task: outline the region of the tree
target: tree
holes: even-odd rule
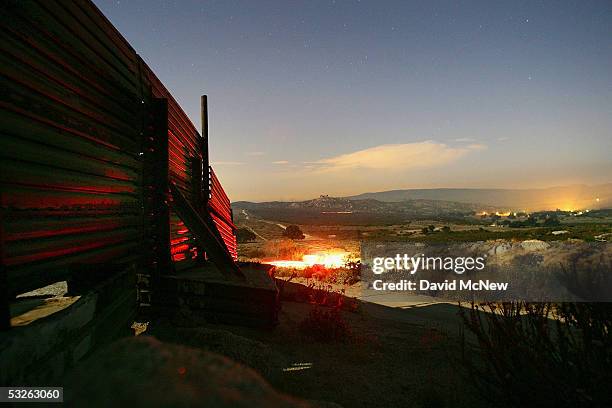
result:
[[[236,232],[236,238],[238,243],[242,243],[251,242],[256,240],[256,235],[250,229],[246,228],[238,228]]]
[[[301,230],[297,225],[291,225],[287,226],[282,235],[293,240],[300,240],[305,238],[305,236]]]
[[[561,223],[559,219],[555,216],[551,216],[546,218],[543,224],[546,226],[557,226],[561,225]]]
[[[451,232],[451,228],[448,226],[444,226],[443,225],[442,230],[445,233],[449,233]]]

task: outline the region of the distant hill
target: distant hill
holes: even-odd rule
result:
[[[316,199],[296,202],[282,202],[278,201],[257,203],[252,202],[242,201],[232,203],[233,209],[248,209],[253,210],[265,208],[276,209],[292,209],[311,210],[317,212],[414,212],[418,211],[467,212],[477,211],[482,209],[482,205],[478,204],[455,202],[443,200],[421,199],[416,199],[404,200],[399,202],[385,201],[370,198],[366,199],[362,199],[322,196]]]
[[[469,203],[463,203],[441,200],[414,199],[397,202],[387,202],[374,199],[352,199],[324,196],[315,199],[297,202],[270,202],[256,203],[243,201],[231,203],[235,214],[244,210],[252,215],[267,219],[300,224],[346,224],[359,225],[401,223],[409,220],[438,218],[451,219],[461,219],[483,209],[488,211],[495,210],[492,207]]]
[[[373,199],[384,202],[400,202],[406,200],[442,200],[463,203],[474,203],[511,209],[526,209],[532,211],[562,209],[607,208],[612,207],[612,183],[592,186],[582,185],[574,185],[541,189],[466,189],[452,188],[430,189],[411,189],[364,193],[346,198],[350,200],[362,200]]]
[[[308,224],[368,225],[400,223],[418,219],[462,220],[468,222],[474,213],[482,211],[490,212],[509,210],[525,210],[529,211],[583,209],[612,208],[612,183],[594,186],[578,185],[537,189],[421,189],[397,190],[367,193],[349,197],[337,197],[321,196],[315,199],[296,202],[284,202],[278,201],[257,203],[243,201],[231,203],[235,213],[247,212],[254,216],[287,223]]]

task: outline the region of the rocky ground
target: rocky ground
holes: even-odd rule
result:
[[[470,386],[469,381],[463,374],[460,362],[459,319],[456,306],[441,304],[412,309],[401,309],[363,303],[357,310],[340,312],[339,322],[349,331],[340,339],[325,341],[317,340],[301,328],[316,306],[294,302],[283,302],[279,326],[271,330],[219,325],[185,328],[177,328],[167,321],[152,322],[144,333],[137,337],[121,341],[96,354],[78,368],[67,386],[73,393],[71,397],[74,402],[103,401],[121,406],[210,406],[381,407],[401,406],[414,407],[478,407],[487,405]]]

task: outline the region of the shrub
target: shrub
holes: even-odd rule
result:
[[[293,240],[300,240],[305,238],[305,236],[301,230],[297,225],[291,225],[287,226],[282,235]]]
[[[241,243],[252,242],[256,240],[256,236],[250,229],[246,228],[238,228],[236,232],[236,238],[238,243]]]
[[[463,320],[469,332],[475,336],[479,347],[464,355],[463,362],[468,370],[472,383],[500,407],[502,400],[506,406],[573,407],[612,406],[612,393],[607,389],[612,382],[612,304],[598,303],[566,303],[562,304],[513,302],[501,304],[472,305],[471,309],[462,311]],[[471,345],[464,339],[464,351],[472,349]]]
[[[348,324],[343,317],[339,307],[330,308],[326,308],[319,306],[314,306],[307,317],[299,324],[299,329],[302,334],[316,341],[325,342],[346,342],[352,338],[353,334]]]

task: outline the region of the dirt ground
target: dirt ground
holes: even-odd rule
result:
[[[283,302],[277,327],[270,330],[221,325],[212,325],[195,328],[177,328],[166,322],[152,323],[146,333],[166,342],[201,348],[225,355],[256,370],[279,391],[307,400],[333,402],[345,407],[476,407],[487,405],[471,387],[460,366],[459,320],[456,305],[436,304],[415,308],[402,309],[364,303],[356,311],[340,313],[353,335],[345,341],[317,342],[300,331],[300,324],[315,306],[305,303]]]

